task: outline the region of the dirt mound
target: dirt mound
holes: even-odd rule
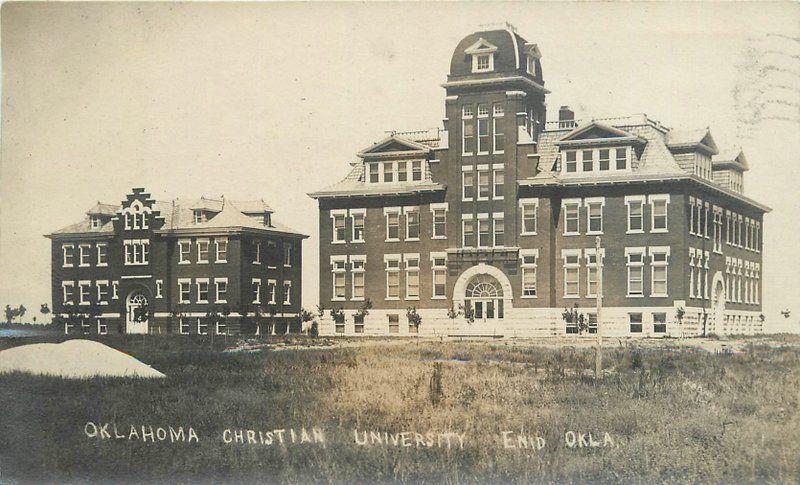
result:
[[[12,372],[16,371],[69,378],[88,378],[97,376],[126,377],[163,378],[165,375],[131,356],[98,342],[88,340],[76,339],[57,344],[31,344],[0,351],[0,373]]]

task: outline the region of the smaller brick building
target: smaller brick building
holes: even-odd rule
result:
[[[86,219],[45,236],[52,240],[52,296],[54,313],[63,322],[65,333],[237,334],[300,331],[302,242],[307,236],[277,223],[273,218],[273,210],[263,201],[235,201],[205,198],[191,200],[155,201],[144,189],[136,188],[118,205],[98,203],[86,212]]]

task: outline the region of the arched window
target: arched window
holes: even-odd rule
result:
[[[498,281],[493,277],[489,275],[477,275],[471,280],[466,289],[466,298],[487,298],[491,299],[496,298],[503,298],[503,293],[502,288]]]

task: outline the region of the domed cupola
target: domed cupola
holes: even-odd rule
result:
[[[458,44],[452,57],[448,82],[480,78],[494,78],[523,75],[534,81],[539,85],[543,85],[540,60],[541,55],[536,45],[529,43],[516,32],[512,25],[506,24],[505,28],[475,32],[462,39]]]

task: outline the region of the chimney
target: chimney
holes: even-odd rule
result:
[[[559,128],[571,128],[575,126],[575,116],[574,112],[567,106],[561,106],[559,110],[558,119],[558,124]]]

